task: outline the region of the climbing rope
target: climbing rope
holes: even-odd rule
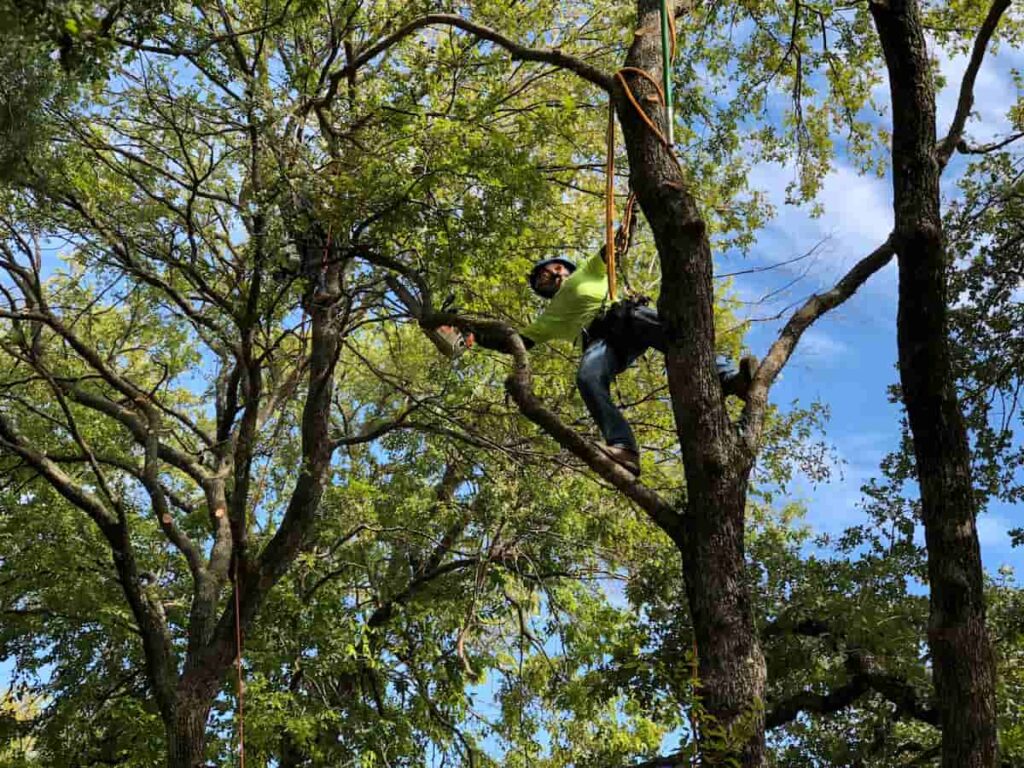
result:
[[[674,145],[673,128],[671,64],[675,57],[675,49],[676,31],[674,25],[674,15],[669,8],[669,0],[662,0],[661,11],[662,59],[663,64],[664,104],[666,113],[667,135],[669,146]]]
[[[623,67],[614,74],[626,96],[638,115],[668,151],[671,158],[682,171],[674,152],[671,77],[671,64],[676,54],[676,32],[673,15],[669,9],[668,0],[663,0],[661,7],[662,55],[663,67],[663,87],[650,73],[637,67]],[[613,234],[615,209],[614,192],[615,114],[614,101],[610,99],[606,139],[605,238],[606,264],[609,286],[609,298],[613,303],[616,299],[617,290],[616,277],[616,238]],[[662,132],[646,113],[636,98],[625,77],[626,73],[636,74],[650,82],[655,89],[658,103],[665,108],[665,113],[668,135]],[[636,196],[631,190],[619,231],[627,233],[622,251],[628,247]]]
[[[614,195],[615,112],[614,105],[610,103],[606,138],[607,148],[606,184],[605,228],[606,250],[606,268],[608,277],[610,301],[614,302],[616,298],[615,239],[613,232],[615,208]]]

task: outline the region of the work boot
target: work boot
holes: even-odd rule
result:
[[[746,402],[751,383],[758,366],[758,360],[756,356],[748,355],[741,358],[739,362],[739,372],[723,380],[722,384],[723,394],[735,396]]]
[[[607,456],[636,477],[640,476],[639,452],[626,446],[614,445],[598,445],[599,449],[603,451]]]

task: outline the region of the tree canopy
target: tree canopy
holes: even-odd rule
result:
[[[805,332],[894,258],[910,262],[898,204],[892,234],[833,287],[787,311],[746,404],[723,400],[711,367],[716,352],[738,357],[748,330],[733,280],[711,279],[716,253],[750,251],[776,212],[749,176],[756,165],[774,162],[791,174],[788,198],[815,216],[822,183],[841,157],[866,174],[903,174],[899,106],[883,97],[895,54],[871,3],[674,4],[675,150],[670,154],[638,118],[636,107],[661,120],[652,87],[636,80],[634,108],[612,75],[625,64],[654,71],[661,54],[650,24],[660,3],[210,0],[190,3],[4,3],[0,125],[0,658],[12,665],[0,720],[0,765],[223,766],[237,761],[242,722],[249,764],[287,766],[402,766],[936,765],[949,752],[949,709],[936,691],[929,648],[935,556],[920,535],[930,517],[911,428],[865,491],[864,520],[833,541],[814,537],[790,491],[794,474],[828,480],[828,412],[843,402],[768,404],[769,390]],[[1020,385],[1021,103],[1010,110],[1017,133],[983,145],[970,138],[971,90],[987,46],[1019,46],[1024,20],[1008,3],[893,3],[892,14],[919,10],[931,55],[970,55],[954,125],[938,127],[936,180],[955,151],[972,156],[942,214],[954,399],[963,405],[976,500],[1020,501],[1022,450],[1015,426]],[[515,331],[541,310],[524,279],[535,260],[559,254],[583,260],[600,249],[608,101],[619,113],[618,206],[635,190],[643,213],[621,272],[627,286],[653,298],[674,338],[666,361],[652,354],[618,380],[616,393],[645,448],[639,483],[593,448],[597,433],[574,389],[575,348],[526,351]],[[995,672],[993,720],[1003,765],[1022,760],[1022,597],[1011,574],[988,574],[984,585]],[[440,356],[423,331],[444,323],[475,332],[481,344],[453,361]]]

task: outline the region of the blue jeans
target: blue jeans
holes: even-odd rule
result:
[[[585,347],[577,375],[577,385],[588,410],[601,431],[606,444],[638,450],[637,442],[631,428],[612,398],[610,388],[617,375],[624,371],[651,347],[663,353],[667,350],[667,336],[655,310],[641,305],[633,310],[628,336],[612,345],[604,338],[592,341]],[[736,368],[726,358],[718,358],[717,365],[720,378],[726,379],[736,374]]]

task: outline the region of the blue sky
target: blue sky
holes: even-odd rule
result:
[[[896,381],[896,268],[891,263],[846,303],[821,319],[807,332],[771,394],[774,402],[784,408],[796,399],[805,405],[816,399],[831,406],[831,416],[826,437],[839,459],[830,482],[814,487],[805,479],[796,482],[793,492],[807,504],[807,521],[817,532],[834,533],[866,519],[859,506],[861,485],[878,474],[878,462],[898,444],[900,411],[887,400],[886,388]],[[757,165],[750,177],[751,185],[765,190],[779,214],[761,234],[749,257],[727,254],[718,269],[725,272],[781,262],[809,251],[817,242],[826,241],[812,259],[774,270],[735,278],[735,288],[745,305],[744,315],[754,319],[771,317],[791,304],[832,286],[853,264],[884,241],[892,227],[891,179],[861,175],[842,159],[825,181],[820,197],[825,214],[814,220],[805,209],[785,205],[785,186],[793,177],[793,170],[773,165]],[[1024,53],[1006,48],[985,60],[976,84],[975,117],[968,124],[967,135],[979,144],[1011,132],[1006,110],[1020,98],[1010,70],[1024,68]],[[1015,568],[1019,584],[1024,573],[1024,550],[1011,548],[1007,529],[1022,525],[1019,510],[1006,504],[994,504],[978,521],[984,565],[991,572],[1006,564]],[[948,83],[938,96],[938,129],[941,137],[954,114],[958,89],[967,58],[939,58]],[[764,355],[785,320],[754,323],[747,341],[755,353]],[[956,154],[944,178],[944,195],[956,195],[956,181],[966,166],[966,158]],[[761,300],[805,272],[805,276],[786,291]],[[888,104],[886,85],[876,94],[880,103]]]

